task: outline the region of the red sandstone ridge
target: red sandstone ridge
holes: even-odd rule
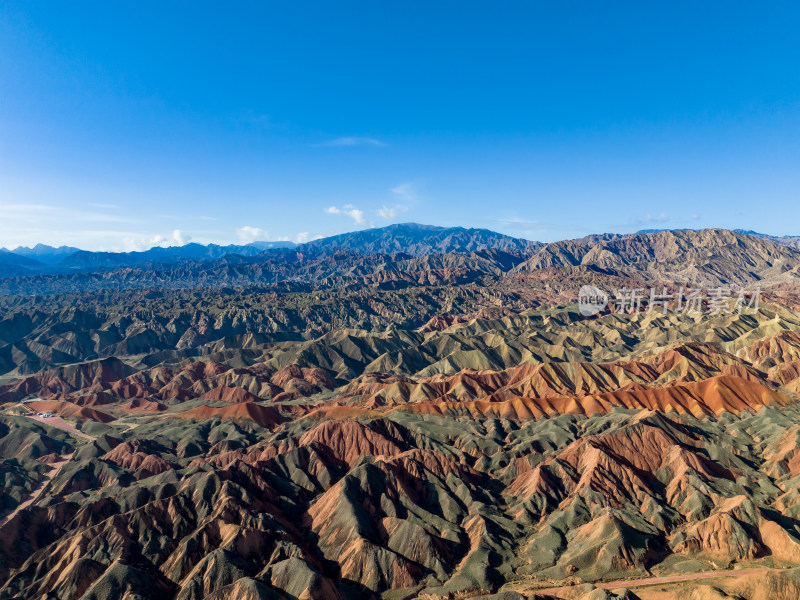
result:
[[[280,414],[275,408],[261,406],[250,401],[221,408],[215,408],[205,405],[182,412],[172,414],[168,416],[178,418],[199,420],[198,421],[213,419],[250,420],[263,427],[274,427],[282,422]]]
[[[756,382],[729,375],[723,375],[700,382],[675,384],[657,388],[641,388],[573,398],[541,398],[515,397],[501,401],[477,400],[464,402],[438,401],[407,405],[397,408],[414,412],[452,416],[491,417],[521,420],[537,419],[558,414],[572,414],[591,415],[609,412],[613,407],[655,410],[666,412],[688,413],[698,417],[729,412],[736,414],[746,410],[756,410],[763,406],[789,404],[790,398]]]
[[[166,410],[166,406],[158,402],[145,400],[139,398],[135,398],[128,403],[122,406],[123,409],[132,412],[150,413],[159,412]]]
[[[708,344],[689,342],[652,356],[644,356],[632,361],[620,361],[600,363],[580,362],[548,362],[515,366],[502,370],[464,368],[453,374],[439,373],[419,379],[393,373],[369,372],[350,382],[340,393],[344,402],[356,396],[360,405],[373,408],[393,406],[419,402],[447,401],[460,403],[475,400],[495,402],[520,398],[550,398],[557,404],[559,398],[580,398],[624,390],[630,391],[650,387],[658,388],[673,383],[690,383],[721,375],[729,375],[753,381],[763,381],[764,376],[739,358]]]
[[[122,443],[101,457],[101,460],[106,460],[135,473],[137,478],[141,479],[165,472],[173,468],[166,461],[155,455],[139,451],[134,444],[128,443]]]
[[[232,403],[258,402],[261,401],[258,397],[244,389],[239,387],[235,387],[219,386],[203,394],[200,398],[202,400],[222,401]]]
[[[671,385],[656,389],[652,388],[633,391],[621,391],[603,394],[600,398],[608,403],[633,408],[644,408],[666,412],[690,413],[697,417],[711,414],[718,415],[724,412],[738,414],[745,410],[756,410],[762,406],[775,405],[785,405],[790,402],[790,398],[759,383],[730,375],[725,375],[710,378],[700,382]]]
[[[362,424],[355,421],[326,421],[303,434],[299,441],[300,447],[315,444],[326,448],[335,459],[351,466],[363,456],[384,456],[389,457],[399,455],[403,451],[392,439],[392,426],[389,422],[383,421],[375,422],[385,427],[385,431],[379,431],[374,428],[369,428]]]
[[[468,318],[465,316],[448,315],[446,316],[438,315],[433,317],[418,330],[422,333],[429,333],[435,331],[442,331],[457,323],[467,322]]]
[[[301,398],[336,386],[335,382],[325,370],[318,368],[302,368],[292,364],[278,371],[262,362],[246,367],[232,367],[214,362],[196,362],[180,367],[157,366],[128,376],[114,383],[110,388],[117,397],[128,399],[137,398],[181,402],[197,398],[238,403],[243,402],[259,402],[265,399],[282,400]]]
[[[275,396],[274,401],[288,400],[310,395],[322,389],[331,389],[335,388],[335,383],[325,370],[318,368],[302,368],[295,365],[290,365],[273,374],[269,382],[285,391]]]
[[[113,421],[114,417],[106,413],[91,408],[79,406],[70,402],[50,401],[36,401],[27,403],[28,407],[37,412],[44,412],[56,414],[62,417],[70,418],[71,417],[91,420],[103,423],[107,423]]]

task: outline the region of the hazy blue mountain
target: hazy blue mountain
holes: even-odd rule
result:
[[[262,251],[272,249],[291,249],[296,248],[297,245],[293,242],[284,240],[285,241],[256,241],[246,245],[249,247],[253,247],[258,249]]]
[[[32,247],[20,246],[10,251],[14,254],[34,259],[44,264],[55,264],[70,255],[80,251],[78,248],[67,246],[54,247],[40,243]]]
[[[45,265],[33,259],[15,254],[4,248],[0,248],[0,277],[19,277],[35,273],[37,269]]]
[[[749,229],[740,229],[730,229],[733,233],[770,241],[796,249],[800,249],[800,236],[784,235],[786,236],[776,236],[762,233]],[[685,228],[683,229],[645,229],[637,231],[636,234],[654,234],[669,231],[675,232],[696,231],[699,230]]]
[[[204,245],[195,243],[190,243],[183,246],[165,247],[155,247],[146,251],[121,253],[80,251],[69,256],[57,264],[58,268],[73,269],[113,268],[139,265],[152,262],[165,263],[172,263],[187,260],[209,260],[218,259],[228,255],[255,256],[269,249],[288,249],[296,246],[291,242],[272,242],[264,241],[241,245],[229,245],[223,246],[215,244]]]
[[[339,251],[346,251],[364,254],[388,254],[403,253],[413,256],[424,256],[433,254],[458,253],[466,253],[493,248],[506,251],[529,252],[541,247],[540,243],[508,236],[485,229],[454,227],[449,228],[413,223],[403,223],[390,226],[347,233],[325,238],[303,244],[298,248],[303,252],[314,254],[328,254]]]
[[[0,265],[11,265],[26,268],[32,268],[41,267],[43,263],[35,259],[17,254],[5,248],[0,248]]]
[[[800,249],[800,236],[793,236],[789,235],[779,236],[774,236],[757,232],[752,230],[735,229],[734,232],[743,235],[765,239],[796,249]]]
[[[686,228],[677,229],[659,228],[652,228],[648,229],[637,230],[636,234],[651,234],[658,233],[666,231],[697,231],[696,229]],[[738,233],[743,233],[737,230],[736,230]]]

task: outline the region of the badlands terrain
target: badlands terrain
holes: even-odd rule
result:
[[[122,255],[62,249],[0,251],[0,599],[166,600],[531,598],[679,600],[800,598],[800,252],[797,239],[721,230],[605,234],[545,245],[485,231],[404,224],[295,245],[276,243],[245,247],[186,247]],[[721,311],[706,301],[695,311],[682,311],[674,302],[627,312],[612,302],[596,314],[583,314],[576,303],[579,289],[589,283],[613,295],[624,287],[677,293],[683,287],[729,290],[731,306]],[[732,303],[741,288],[760,291],[758,304],[738,311]]]

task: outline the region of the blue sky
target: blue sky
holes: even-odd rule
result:
[[[548,241],[607,231],[628,232],[646,228],[721,226],[748,228],[774,234],[800,234],[800,8],[796,3],[710,2],[526,2],[309,2],[207,3],[11,2],[0,3],[0,246],[38,243],[69,244],[91,249],[140,249],[155,244],[309,238],[402,221],[490,228],[507,234]]]

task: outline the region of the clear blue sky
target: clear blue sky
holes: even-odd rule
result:
[[[87,2],[0,2],[0,246],[65,243],[91,249],[133,249],[157,243],[301,239],[401,221],[484,227],[514,235],[546,241],[605,231],[629,232],[644,228],[721,226],[750,228],[774,234],[800,234],[800,14],[798,3],[712,2],[412,1],[207,3]]]

